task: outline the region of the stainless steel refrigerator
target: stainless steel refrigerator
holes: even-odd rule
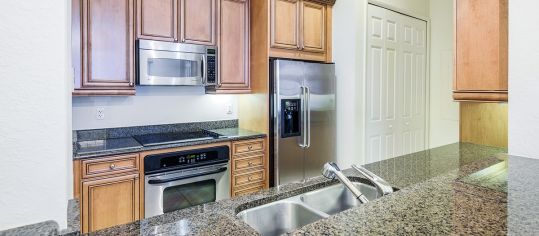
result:
[[[272,157],[273,175],[272,185],[276,186],[293,182],[300,182],[307,178],[320,175],[323,164],[329,161],[336,161],[336,134],[335,73],[334,64],[317,63],[276,59],[271,61],[270,66],[271,87],[270,94],[270,117],[272,121],[270,125],[271,132],[270,147]]]

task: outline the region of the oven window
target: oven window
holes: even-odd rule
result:
[[[201,66],[199,61],[191,60],[174,59],[160,58],[150,58],[147,63],[148,63],[148,76],[167,77],[201,77]]]
[[[214,179],[191,183],[183,185],[169,187],[164,189],[163,194],[163,212],[165,213],[186,208],[210,202],[214,202],[216,199],[216,182]]]

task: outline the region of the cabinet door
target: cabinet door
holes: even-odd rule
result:
[[[133,89],[134,85],[134,31],[133,26],[134,16],[134,0],[82,0],[82,58],[83,62],[82,71],[82,83],[81,87],[84,89]]]
[[[508,28],[507,17],[507,0],[495,0],[491,1],[475,0],[457,0],[455,3],[455,33],[456,47],[454,94],[455,99],[460,100],[468,100],[507,101],[508,79],[508,53],[507,32]]]
[[[300,29],[301,41],[301,46],[302,50],[306,51],[315,52],[325,52],[326,16],[326,6],[312,2],[302,1],[301,6],[301,25]]]
[[[292,49],[296,50],[300,48],[299,39],[299,18],[300,8],[298,0],[271,0],[271,30],[270,34],[271,38],[271,47],[276,48]]]
[[[177,39],[178,20],[177,11],[177,0],[137,0],[137,22],[138,38],[167,41],[176,41]]]
[[[128,175],[96,180],[84,181],[82,185],[83,192],[82,199],[83,214],[82,215],[82,227],[83,233],[91,232],[113,226],[128,223],[134,221],[139,220],[139,174]]]
[[[215,45],[216,19],[216,0],[181,0],[180,13],[181,19],[180,23],[181,41],[187,43],[210,45]]]
[[[220,25],[220,59],[219,64],[220,76],[218,89],[241,90],[249,90],[250,86],[249,77],[249,1],[243,0],[221,0]]]

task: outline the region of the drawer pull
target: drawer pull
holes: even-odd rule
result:
[[[252,162],[248,162],[248,166],[253,166],[253,163]]]
[[[113,170],[117,167],[116,166],[113,162],[111,165],[110,163],[110,169]]]
[[[249,145],[248,148],[248,150],[252,150],[253,146],[252,148],[252,145]]]
[[[248,179],[250,181],[252,181],[253,177],[251,176],[249,176]]]

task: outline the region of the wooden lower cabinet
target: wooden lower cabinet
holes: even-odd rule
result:
[[[232,142],[231,173],[231,186],[232,198],[257,192],[268,187],[268,161],[265,152],[265,139],[256,139],[252,140]]]
[[[75,197],[79,198],[81,205],[81,229],[82,233],[87,233],[114,226],[124,224],[138,220],[142,218],[141,211],[142,194],[141,183],[142,174],[140,173],[139,158],[139,154],[133,153],[124,155],[108,156],[74,161],[74,179]]]
[[[127,175],[87,181],[82,182],[82,229],[83,233],[91,232],[102,229],[131,222],[140,219],[139,214],[140,199],[139,180],[139,173]]]

